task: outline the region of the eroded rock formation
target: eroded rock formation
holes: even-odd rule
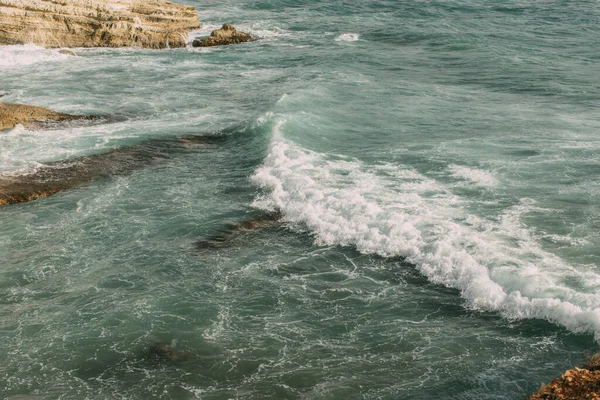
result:
[[[241,43],[251,41],[253,40],[252,36],[246,33],[237,31],[231,24],[224,24],[221,29],[213,30],[210,36],[200,39],[194,40],[192,44],[193,47],[208,47]]]
[[[96,117],[71,115],[54,111],[44,108],[35,106],[16,104],[0,103],[0,131],[12,128],[19,124],[23,125],[27,128],[37,128],[51,123],[78,120],[92,119]]]
[[[185,47],[188,32],[199,27],[200,23],[195,8],[160,0],[0,0],[0,44],[6,45],[31,43],[50,48],[65,47],[141,47],[148,48]]]
[[[600,353],[590,358],[589,362],[582,368],[574,368],[566,371],[561,377],[553,379],[549,384],[543,386],[534,394],[527,399],[530,400],[600,400]]]

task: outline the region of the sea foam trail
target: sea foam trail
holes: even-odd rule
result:
[[[58,50],[53,50],[47,49],[31,44],[21,45],[0,46],[0,71],[4,69],[12,69],[27,66],[38,63],[44,63],[69,59],[71,56],[60,53]]]
[[[454,177],[468,181],[473,184],[478,185],[476,186],[491,187],[496,186],[498,182],[494,176],[488,172],[482,170],[461,166],[455,165],[451,165],[448,167]]]
[[[335,38],[335,41],[342,42],[349,42],[358,41],[359,39],[359,35],[355,33],[344,33]]]
[[[404,257],[432,282],[458,289],[470,308],[497,311],[509,318],[540,318],[559,324],[574,332],[590,332],[600,338],[600,297],[593,288],[599,283],[600,277],[592,272],[570,266],[557,256],[544,250],[520,221],[520,216],[535,208],[535,201],[523,198],[521,203],[509,208],[498,218],[487,219],[467,214],[462,200],[437,182],[410,169],[395,165],[366,166],[354,159],[329,156],[302,148],[284,139],[281,133],[285,121],[281,120],[275,126],[269,152],[263,164],[255,172],[251,179],[266,192],[253,202],[257,208],[280,211],[287,222],[301,224],[311,230],[318,245],[353,245],[363,253],[372,253],[387,257]],[[565,282],[579,282],[576,289]]]

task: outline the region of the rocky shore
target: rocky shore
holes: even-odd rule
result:
[[[530,400],[600,400],[600,352],[590,358],[588,362],[581,368],[576,367],[567,371],[561,376],[552,380],[549,384],[542,385],[538,391],[527,399]]]
[[[13,128],[17,125],[22,125],[28,128],[40,128],[48,125],[54,123],[78,120],[88,120],[96,118],[91,116],[81,116],[62,113],[50,110],[45,108],[34,106],[18,104],[0,103],[0,131]]]
[[[133,47],[160,48],[185,46],[188,32],[199,27],[200,23],[196,9],[162,0],[0,0],[0,45],[26,44],[31,43],[51,48],[66,47]],[[0,177],[0,205],[26,202],[89,182],[96,178],[125,173],[165,157],[154,147],[168,145],[171,141],[159,141],[129,148],[116,149],[107,153],[48,163],[31,173],[15,176]],[[97,117],[67,114],[40,107],[20,104],[0,103],[0,132],[21,125],[29,129],[47,129],[67,121],[90,120]],[[232,25],[226,24],[220,29],[213,31],[210,37],[195,41],[197,46],[213,46],[239,43],[254,40],[249,34],[238,32]],[[178,139],[177,144],[180,148],[196,147],[199,143],[197,136]],[[63,53],[75,56],[72,51],[63,49]]]
[[[31,43],[49,48],[68,47],[125,47],[166,48],[185,47],[188,31],[201,27],[195,8],[161,0],[66,0],[58,1],[36,0],[0,0],[0,45],[26,44]]]

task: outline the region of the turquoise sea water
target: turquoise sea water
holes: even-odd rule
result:
[[[38,105],[64,112],[105,116],[101,124],[32,132],[20,127],[0,134],[0,176],[24,174],[47,162],[193,135],[207,136],[206,144],[159,147],[160,159],[126,174],[104,178],[31,203],[0,207],[0,397],[10,399],[430,399],[520,399],[596,350],[600,329],[600,139],[599,10],[596,2],[586,1],[287,1],[194,2],[204,26],[190,40],[228,22],[260,39],[250,44],[200,50],[76,49],[77,58],[33,46],[0,47],[0,89],[3,101]],[[219,246],[208,246],[234,225],[273,213],[281,213],[281,221],[235,231]],[[193,354],[190,360],[171,362],[152,354],[156,343],[171,343],[176,351]]]

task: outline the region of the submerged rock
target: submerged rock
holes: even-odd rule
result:
[[[139,47],[150,48],[185,47],[188,31],[199,28],[200,24],[195,8],[169,2],[165,0],[63,0],[59,1],[37,0],[0,0],[0,44],[6,45],[31,43],[49,48],[66,47]]]
[[[75,187],[92,181],[97,178],[103,178],[128,173],[148,165],[168,159],[172,148],[182,150],[187,148],[178,140],[168,139],[166,140],[156,140],[135,146],[117,149],[104,153],[47,163],[37,168],[34,172],[20,175],[0,177],[0,206],[25,202],[52,195],[63,190]],[[185,137],[185,141],[202,141],[197,137]]]
[[[528,400],[600,400],[600,353],[591,357],[588,363],[582,368],[574,368],[566,371],[561,377],[553,379],[549,384],[541,386],[537,392],[528,398]]]
[[[231,24],[224,24],[221,29],[213,30],[210,36],[205,38],[194,40],[192,44],[193,47],[208,47],[224,45],[235,44],[252,41],[253,40],[252,36],[246,33],[237,31]]]
[[[0,103],[0,131],[12,128],[19,124],[29,128],[36,128],[44,126],[44,124],[55,122],[63,122],[67,121],[93,119],[97,117],[89,116],[80,116],[67,114],[54,111],[44,108],[35,106],[16,104]]]
[[[188,352],[179,352],[174,350],[174,346],[170,344],[156,344],[153,348],[154,353],[161,358],[171,362],[185,361],[189,360],[193,358],[193,354]]]
[[[236,238],[246,232],[268,229],[279,224],[282,215],[278,212],[274,212],[261,215],[244,221],[226,224],[222,230],[215,234],[196,242],[196,247],[199,249],[211,249],[229,247]]]

